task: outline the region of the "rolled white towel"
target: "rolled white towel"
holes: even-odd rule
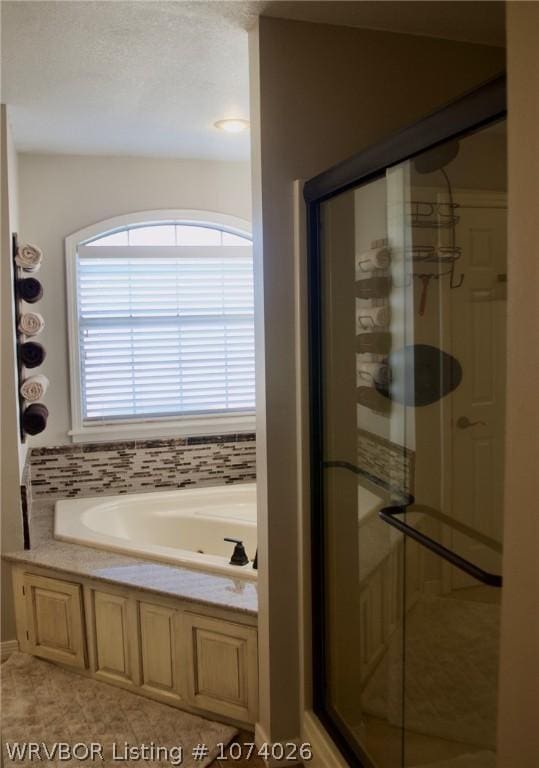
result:
[[[36,312],[26,312],[20,317],[19,324],[19,330],[27,336],[34,336],[41,332],[45,326],[45,322],[41,314]]]
[[[27,272],[35,272],[40,268],[43,254],[40,248],[31,244],[23,244],[18,247],[15,259],[16,264]]]
[[[369,330],[380,327],[388,327],[390,315],[390,310],[388,306],[380,306],[378,307],[362,307],[357,310],[357,327],[356,332],[359,333],[365,330]]]
[[[359,362],[357,366],[358,380],[358,385],[373,385],[376,383],[383,386],[387,386],[389,383],[389,379],[390,373],[388,365],[384,363],[372,362]]]
[[[29,402],[36,402],[42,398],[47,390],[49,383],[48,378],[41,374],[29,377],[24,380],[20,387],[20,393],[25,400]]]
[[[356,255],[356,263],[359,270],[363,272],[367,272],[377,269],[388,269],[391,259],[391,254],[390,249],[386,247],[380,248],[372,248]]]

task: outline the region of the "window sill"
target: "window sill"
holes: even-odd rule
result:
[[[213,435],[247,432],[254,432],[256,423],[255,414],[224,414],[204,417],[185,417],[180,419],[165,421],[110,422],[106,424],[98,424],[73,430],[68,433],[73,443],[88,443],[109,442],[126,438],[137,439],[188,437],[192,436]]]

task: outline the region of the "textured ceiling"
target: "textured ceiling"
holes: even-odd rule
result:
[[[222,134],[212,127],[216,119],[235,116],[248,117],[248,56],[246,31],[260,13],[302,20],[361,26],[503,45],[503,2],[244,2],[240,0],[99,1],[66,2],[5,0],[1,3],[2,25],[2,101],[9,104],[16,146],[21,151],[93,154],[119,154],[235,160],[249,158],[249,135]]]
[[[70,153],[122,154],[233,159],[248,158],[249,135],[222,134],[212,126],[217,119],[230,116],[248,117],[248,59],[245,4],[223,2],[45,2],[2,2],[2,100],[9,104],[16,146],[19,150]]]

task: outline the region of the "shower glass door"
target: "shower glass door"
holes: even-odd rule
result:
[[[316,238],[316,258],[311,277],[311,347],[313,426],[313,555],[314,707],[350,765],[383,768],[495,767],[499,609],[501,590],[506,293],[507,269],[506,234],[505,121],[501,120],[419,153],[322,200],[309,222]]]
[[[436,346],[446,356],[436,372],[440,378],[430,397],[431,380],[415,382],[415,398],[407,398],[413,415],[415,467],[414,476],[414,503],[396,517],[427,545],[406,537],[406,561],[415,583],[406,595],[404,642],[404,765],[495,767],[497,698],[503,520],[504,432],[506,358],[507,213],[506,190],[506,125],[504,121],[426,153],[395,170],[407,176],[413,283],[410,287],[413,308],[407,326],[410,344]]]
[[[392,347],[390,319],[392,293],[389,282],[392,265],[387,244],[387,179],[381,178],[368,185],[337,196],[321,206],[322,258],[322,367],[324,383],[323,429],[323,511],[325,578],[326,687],[328,708],[363,765],[403,766],[403,637],[405,565],[403,534],[381,521],[378,512],[393,501],[392,488],[399,488],[398,497],[403,504],[407,501],[407,448],[394,432],[404,435],[403,408],[392,409],[390,401],[376,390],[375,381],[387,383],[385,360]],[[371,269],[370,252],[375,252],[380,268]],[[402,291],[395,295],[405,299]]]

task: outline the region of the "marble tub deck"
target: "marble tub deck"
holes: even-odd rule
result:
[[[90,578],[98,581],[145,590],[157,594],[253,615],[258,614],[257,582],[166,564],[124,555],[95,548],[55,540],[53,536],[54,501],[33,501],[31,507],[31,518],[29,522],[31,549],[4,553],[3,560],[17,564],[26,564],[54,569],[58,572]]]

